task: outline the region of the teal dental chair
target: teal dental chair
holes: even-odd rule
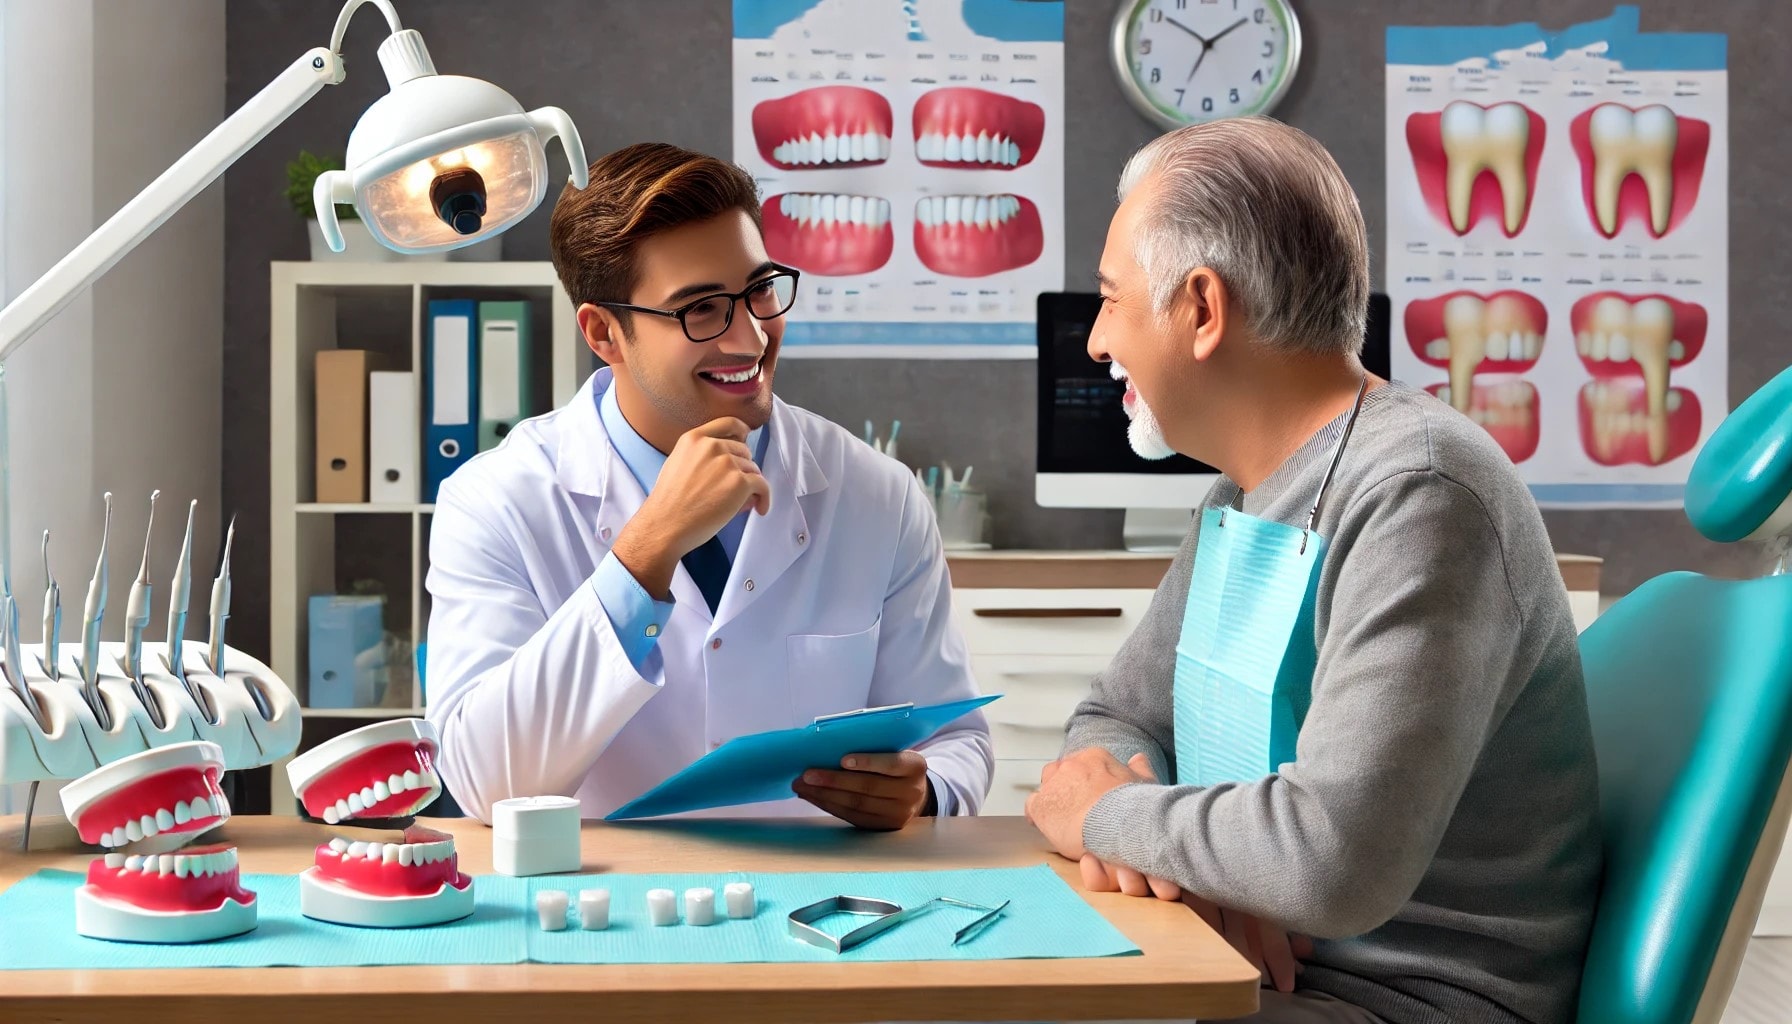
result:
[[[1771,576],[1727,581],[1679,571],[1653,579],[1616,603],[1581,635],[1581,645],[1598,761],[1606,864],[1596,919],[1583,973],[1578,1019],[1583,1024],[1716,1024],[1729,998],[1792,813],[1792,574],[1787,574],[1787,537],[1792,534],[1792,373],[1789,368],[1737,408],[1704,445],[1687,480],[1686,514],[1703,535],[1718,542],[1769,541],[1779,562]]]

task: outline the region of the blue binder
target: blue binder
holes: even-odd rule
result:
[[[425,354],[425,393],[424,460],[425,466],[423,502],[435,503],[440,484],[478,450],[477,368],[477,303],[472,300],[433,300],[428,303]]]
[[[808,726],[736,737],[606,817],[610,821],[668,815],[697,810],[790,798],[792,784],[807,768],[837,768],[846,754],[893,752],[912,748],[960,717],[999,698],[998,694],[921,707],[911,703],[818,717]]]

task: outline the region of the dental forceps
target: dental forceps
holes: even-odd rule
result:
[[[105,513],[100,551],[85,599],[82,638],[82,654],[78,667],[82,675],[83,694],[101,728],[110,730],[111,726],[110,714],[98,688],[98,662],[101,630],[107,601],[108,581],[107,554],[112,507],[112,492],[104,492]]]
[[[139,574],[132,584],[127,601],[124,664],[134,693],[158,729],[166,727],[159,704],[153,699],[143,679],[142,642],[151,617],[150,606],[152,587],[148,574],[148,563],[151,546],[156,503],[160,493],[159,489],[152,492],[150,500],[150,511]]]
[[[793,911],[788,916],[788,933],[792,938],[838,954],[860,945],[886,930],[929,910],[936,904],[946,904],[985,912],[982,916],[957,931],[951,944],[955,946],[979,933],[992,922],[1012,901],[1006,901],[993,908],[941,896],[907,909],[893,902],[871,898],[841,895],[819,901]],[[871,921],[838,937],[816,928],[814,923],[835,914],[873,916]]]
[[[192,548],[197,500],[190,501],[184,540],[171,587],[167,627],[166,659],[169,670],[181,683],[189,696],[211,724],[219,724],[218,712],[212,705],[208,693],[189,679],[184,669],[183,643],[188,617],[192,564]]]

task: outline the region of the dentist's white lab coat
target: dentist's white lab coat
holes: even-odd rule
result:
[[[774,497],[769,515],[751,514],[714,620],[696,583],[680,565],[671,584],[676,607],[639,672],[624,651],[589,581],[646,495],[608,438],[595,401],[612,378],[601,368],[565,407],[518,425],[498,448],[472,458],[441,486],[430,535],[427,717],[441,732],[439,772],[465,811],[489,822],[492,803],[511,796],[577,795],[585,817],[602,817],[736,735],[805,725],[818,715],[911,701],[920,705],[975,696],[966,648],[949,612],[950,584],[933,514],[911,472],[820,417],[775,401],[763,469]],[[988,792],[993,764],[987,724],[979,712],[965,717],[919,747],[959,814],[974,814]],[[785,800],[706,812],[713,815],[760,816],[824,813],[793,796]]]

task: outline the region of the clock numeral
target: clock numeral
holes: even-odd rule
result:
[[[1266,10],[1260,6],[1254,13],[1254,21],[1260,24],[1266,22]]]
[[[1153,23],[1158,23],[1162,21],[1164,16],[1161,9],[1154,7],[1149,10],[1149,21]]]
[[[1176,0],[1176,5],[1178,10],[1187,10],[1187,0]]]
[[[1153,67],[1151,70],[1149,77],[1150,81],[1154,84],[1158,83],[1161,79],[1161,72],[1159,68]]]
[[[1139,53],[1142,55],[1148,55],[1151,53],[1152,41],[1149,39],[1141,39],[1139,43]]]
[[[1174,91],[1177,93],[1177,108],[1181,107],[1186,90],[1183,88],[1179,88]]]
[[[1204,97],[1202,103],[1202,108],[1203,112],[1211,112],[1214,108],[1214,102],[1212,97]]]
[[[1234,104],[1240,103],[1240,95],[1238,89],[1232,88],[1229,93],[1229,101]]]
[[[1274,53],[1274,45],[1273,41],[1265,40],[1264,43],[1263,57],[1271,57]]]
[[[1261,68],[1253,73],[1252,78],[1253,82],[1260,85],[1262,84],[1263,74]]]

